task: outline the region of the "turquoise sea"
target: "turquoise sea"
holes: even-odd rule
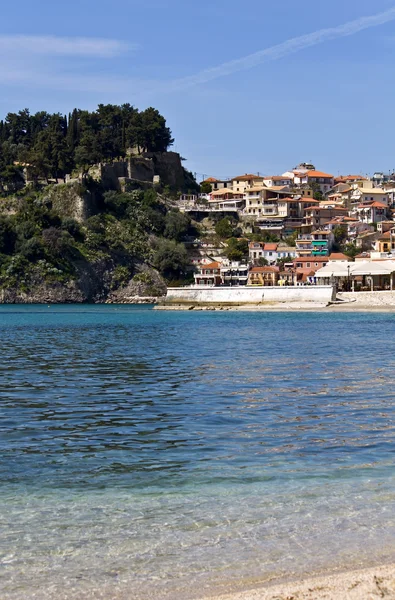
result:
[[[107,306],[1,306],[0,311],[1,360],[0,367],[0,596],[1,600],[197,598],[214,591],[255,586],[273,579],[395,561],[395,437],[394,422],[395,314],[338,313],[164,312],[145,307]]]

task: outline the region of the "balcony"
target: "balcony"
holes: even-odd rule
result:
[[[314,249],[313,246],[309,245],[310,246],[300,246],[296,245],[296,249],[298,253],[303,253],[301,252],[307,253],[311,253],[313,250]]]

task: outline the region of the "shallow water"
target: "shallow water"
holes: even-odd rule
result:
[[[394,395],[393,387],[395,316],[391,314],[263,313],[207,313],[153,311],[146,307],[104,306],[1,306],[0,331],[4,356],[0,366],[0,595],[1,599],[96,598],[199,597],[209,591],[248,586],[286,575],[373,564],[395,559]]]

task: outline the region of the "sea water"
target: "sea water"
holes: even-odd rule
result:
[[[394,393],[395,315],[387,313],[366,314],[215,312],[164,312],[145,307],[105,306],[4,306],[0,308],[1,361],[0,366],[0,598],[5,599],[196,598],[217,591],[244,588],[279,579],[395,560]]]

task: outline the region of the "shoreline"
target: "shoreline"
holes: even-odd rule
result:
[[[367,600],[371,598],[395,598],[395,563],[372,567],[342,571],[338,573],[316,575],[303,579],[272,584],[268,584],[248,590],[230,592],[223,594],[210,595],[198,598],[201,600],[325,600]]]
[[[279,312],[321,312],[326,313],[331,312],[335,313],[364,312],[371,313],[380,312],[395,312],[395,305],[369,305],[354,303],[320,305],[315,304],[303,305],[295,303],[293,304],[258,305],[235,305],[231,306],[209,305],[198,305],[194,306],[190,305],[155,305],[153,310],[166,311],[183,311],[200,312],[204,311],[219,312]]]

